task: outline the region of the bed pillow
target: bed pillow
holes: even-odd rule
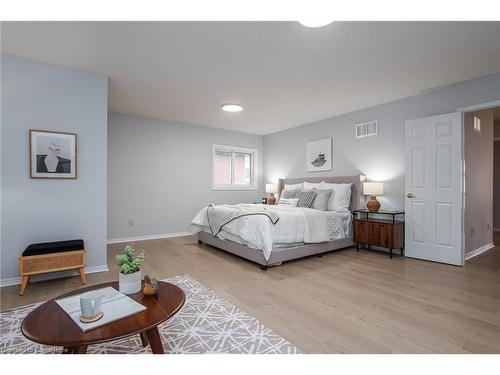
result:
[[[349,210],[352,183],[345,184],[343,183],[339,184],[323,182],[317,190],[326,190],[330,189],[333,190],[333,194],[331,194],[328,204],[328,211],[344,211]]]
[[[288,199],[292,198],[296,198],[298,190],[294,189],[295,190],[288,189],[284,189],[281,193],[280,199],[283,198]]]
[[[302,190],[297,193],[298,203],[297,207],[311,207],[316,195],[316,192],[311,190]]]
[[[312,203],[311,208],[320,210],[325,211],[327,211],[328,204],[329,198],[332,192],[332,190],[319,190],[315,189],[316,195]]]
[[[297,207],[299,200],[299,198],[281,198],[278,203],[278,205],[284,205],[288,206]]]
[[[299,183],[297,184],[285,184],[284,189],[287,190],[300,190],[304,189],[304,183]]]
[[[309,190],[318,189],[321,185],[324,182],[316,183],[312,183],[305,181],[303,184],[303,190]]]

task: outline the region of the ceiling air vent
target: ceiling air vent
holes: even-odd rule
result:
[[[367,122],[364,123],[356,124],[356,138],[361,138],[371,136],[378,135],[378,122],[379,121],[376,120]]]

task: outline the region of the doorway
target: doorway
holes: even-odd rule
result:
[[[465,112],[463,121],[464,147],[464,246],[465,260],[470,259],[494,247],[494,231],[498,223],[500,213],[496,206],[500,204],[499,195],[494,192],[500,187],[496,182],[500,176],[495,170],[500,167],[500,160],[496,161],[495,153],[499,155],[500,144],[495,143],[495,115],[499,121],[500,107],[468,112]]]
[[[493,231],[494,229],[493,237],[494,243],[496,246],[500,245],[500,108],[496,108],[494,111],[494,159],[493,188]]]
[[[405,121],[405,189],[406,193],[405,206],[405,245],[406,255],[410,257],[463,266],[467,260],[495,247],[494,242],[500,243],[500,100],[469,107],[459,108],[457,112]]]

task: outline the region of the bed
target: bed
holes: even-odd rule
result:
[[[201,210],[191,223],[192,233],[197,235],[199,245],[207,244],[226,251],[259,264],[263,270],[271,266],[277,266],[286,261],[320,254],[331,251],[353,246],[352,223],[351,211],[362,206],[361,180],[359,176],[315,177],[279,179],[278,196],[280,196],[286,185],[299,184],[303,182],[316,183],[352,184],[350,197],[349,208],[342,211],[323,211],[306,208],[293,208],[281,206],[251,205],[258,209],[263,209],[279,217],[279,222],[272,224],[270,218],[263,215],[235,219],[216,233],[208,227],[206,220],[208,207]],[[252,237],[241,234],[243,230],[251,233]]]

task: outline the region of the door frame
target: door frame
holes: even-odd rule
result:
[[[457,108],[456,111],[461,113],[461,118],[462,126],[461,124],[462,138],[462,146],[461,144],[462,152],[462,215],[461,221],[462,233],[462,266],[464,266],[467,259],[465,259],[465,214],[467,208],[465,204],[465,113],[480,111],[497,107],[500,107],[500,100],[494,100],[496,101],[485,102],[470,106],[462,107]]]

